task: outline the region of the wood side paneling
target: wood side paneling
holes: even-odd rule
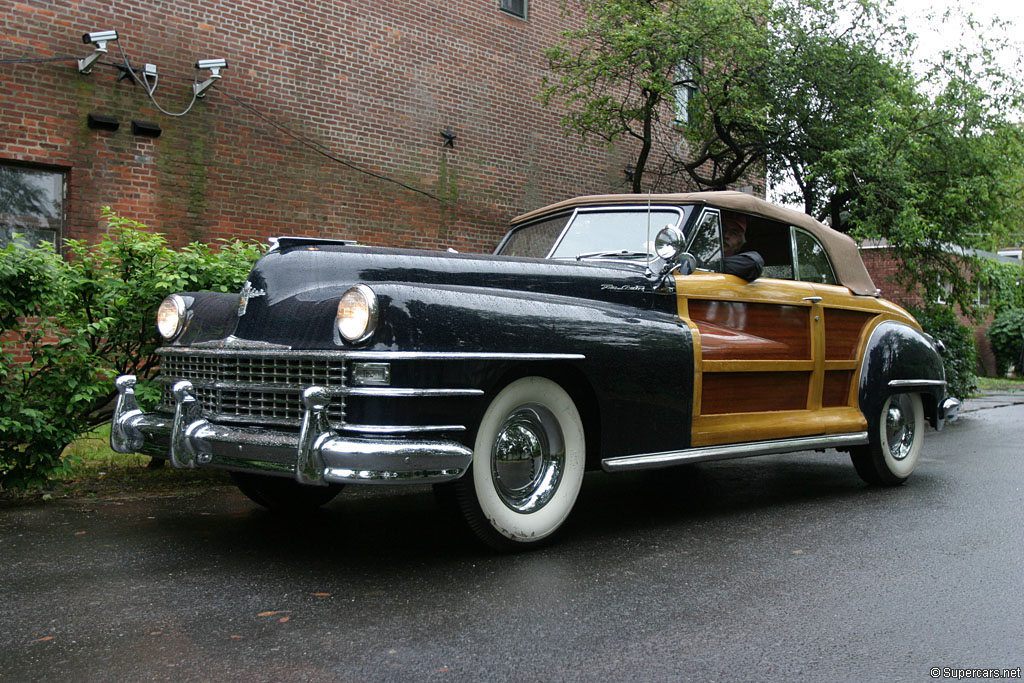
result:
[[[743,373],[743,372],[704,373],[701,402],[701,411],[703,415],[752,412],[799,410],[806,408],[811,372],[773,372]]]
[[[689,315],[700,331],[703,356],[705,360],[727,359],[746,360],[806,360],[811,358],[809,319],[809,308],[805,307],[715,300],[689,300],[688,305]]]
[[[827,408],[844,406],[848,404],[850,386],[854,373],[852,370],[842,370],[840,371],[827,371],[825,374],[822,397],[822,406]]]
[[[876,314],[871,312],[858,311],[828,308],[825,313],[826,331],[826,360],[847,360],[855,358],[860,337],[862,330]]]

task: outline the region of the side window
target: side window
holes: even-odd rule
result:
[[[521,228],[510,234],[498,253],[505,256],[512,256],[542,258],[546,257],[567,224],[571,214],[565,214]]]
[[[809,232],[793,227],[793,240],[794,268],[799,280],[804,281],[832,285],[836,284],[836,279],[823,246]]]
[[[63,172],[55,170],[0,164],[0,248],[4,247],[19,234],[18,242],[34,248],[41,241],[48,241],[56,247],[60,246],[64,209],[65,184]]]
[[[689,240],[688,251],[695,257],[698,270],[717,272],[722,272],[721,218],[717,211],[708,211],[703,214],[694,231],[693,237]]]

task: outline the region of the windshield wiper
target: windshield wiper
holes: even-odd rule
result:
[[[575,258],[578,261],[590,258],[620,258],[627,259],[648,258],[648,253],[642,252],[623,250],[608,250],[604,251],[586,252],[577,255]]]

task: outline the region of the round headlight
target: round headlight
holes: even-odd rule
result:
[[[157,312],[157,327],[161,336],[168,340],[172,340],[180,334],[184,326],[185,316],[185,303],[181,296],[173,293],[162,301]]]
[[[339,332],[346,341],[356,343],[367,340],[373,333],[377,324],[378,307],[376,295],[368,286],[359,284],[346,291],[339,302],[336,322]]]

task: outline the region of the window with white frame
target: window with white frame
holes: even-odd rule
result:
[[[33,248],[43,240],[59,248],[62,233],[65,197],[65,173],[60,170],[12,164],[0,162],[0,249],[14,240]]]
[[[527,19],[527,0],[500,0],[500,9],[503,11],[523,19]]]
[[[684,62],[677,65],[675,72],[674,101],[675,119],[676,124],[688,124],[690,120],[690,104],[695,97],[697,88],[692,67],[689,63]]]

